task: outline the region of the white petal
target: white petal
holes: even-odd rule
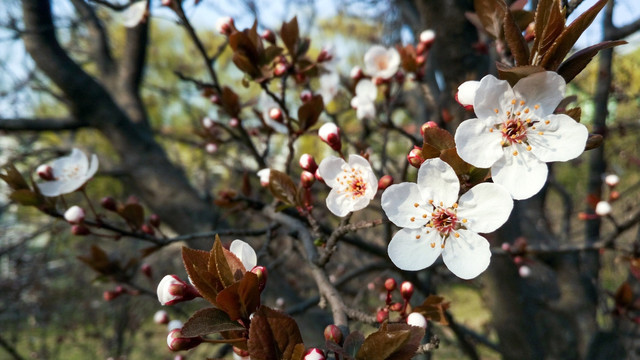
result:
[[[463,224],[466,228],[475,232],[487,233],[494,231],[505,223],[508,219],[513,207],[513,201],[507,189],[500,185],[488,183],[482,183],[475,186],[466,193],[461,196],[459,200],[459,207],[457,213],[459,219],[465,219],[468,221]]]
[[[85,154],[77,148],[73,148],[71,154],[67,156],[59,158],[53,161],[51,165],[53,171],[54,177],[59,177],[63,175],[63,171],[65,168],[77,166],[78,168],[78,173],[82,174],[86,173],[88,166],[88,160]]]
[[[435,231],[431,231],[427,234],[423,229],[405,229],[403,228],[395,234],[388,246],[388,254],[393,263],[399,268],[403,270],[415,271],[423,269],[433,264],[442,251],[441,244],[441,236]],[[417,240],[416,236],[421,236]],[[432,242],[435,246],[431,247]]]
[[[360,209],[354,209],[355,204],[360,205],[362,204],[356,202],[351,196],[345,193],[339,193],[338,189],[334,188],[330,192],[326,199],[326,204],[328,209],[335,215],[339,217],[345,217],[348,213]]]
[[[257,264],[257,256],[253,248],[247,243],[241,240],[237,239],[230,244],[229,250],[240,259],[244,266],[247,271],[249,271],[254,268]]]
[[[377,88],[373,82],[367,79],[362,79],[364,80],[360,80],[356,86],[355,91],[357,97],[371,101],[374,101],[377,97]]]
[[[58,196],[62,193],[60,193],[60,188],[63,182],[59,181],[45,181],[47,182],[42,182],[37,184],[37,185],[39,189],[42,194],[43,195],[47,197],[53,197]]]
[[[98,157],[94,154],[92,154],[91,161],[90,165],[85,177],[88,179],[92,178],[94,176],[98,169],[99,164]]]
[[[538,193],[545,183],[548,175],[548,169],[545,163],[540,161],[532,154],[525,150],[520,152],[516,157],[511,154],[513,146],[506,147],[504,157],[498,160],[491,168],[492,177],[494,182],[506,187],[514,199],[519,200],[527,199]]]
[[[352,167],[357,168],[368,171],[372,171],[371,165],[370,164],[368,160],[367,160],[363,157],[359,155],[351,154],[350,156],[349,154],[348,165]]]
[[[374,45],[366,52],[364,56],[364,60],[365,72],[373,77],[379,70],[376,60],[380,57],[386,57],[386,48],[380,45]]]
[[[539,159],[544,162],[559,161],[565,161],[573,159],[577,157],[584,152],[585,145],[588,138],[588,132],[587,128],[570,117],[563,114],[557,115],[550,115],[545,119],[550,122],[547,126],[543,120],[536,129],[543,133],[541,136],[538,132],[532,131],[528,135],[529,142],[532,147],[531,152]]]
[[[466,280],[471,279],[476,277],[486,269],[490,263],[491,252],[489,244],[486,239],[470,230],[458,230],[459,237],[449,237],[446,243],[443,253],[443,260],[448,269],[457,276]]]
[[[457,98],[458,102],[462,105],[466,106],[473,105],[475,96],[478,89],[480,85],[480,81],[467,81],[463,83],[458,87]]]
[[[522,79],[515,85],[513,89],[518,101],[525,100],[528,107],[533,108],[536,104],[541,107],[535,112],[543,115],[552,114],[556,107],[564,97],[566,85],[565,80],[555,72],[547,71],[533,74]]]
[[[423,218],[423,214],[430,214],[433,208],[422,200],[420,190],[417,184],[413,183],[405,182],[404,183],[391,185],[383,192],[381,200],[381,205],[390,221],[399,227],[410,228],[418,228],[426,224],[429,218]],[[418,203],[418,207],[414,206]],[[413,217],[414,221],[410,221]]]
[[[374,119],[376,115],[376,110],[375,105],[371,102],[367,103],[366,103],[358,105],[356,115],[359,120],[368,119]]]
[[[343,167],[346,163],[343,159],[333,156],[329,156],[321,161],[317,170],[319,174],[324,180],[327,185],[332,188],[338,185],[336,178],[342,173]]]
[[[495,109],[498,109],[501,114],[508,110],[511,101],[514,97],[514,94],[508,82],[504,80],[499,80],[490,74],[481,79],[480,83],[473,102],[475,112],[478,118],[485,119],[496,115]]]
[[[475,119],[469,119],[461,123],[457,129],[455,135],[455,140],[458,154],[463,160],[476,167],[485,168],[491,167],[503,154],[501,142],[502,136],[500,131],[495,130],[491,132],[491,123],[485,120]]]
[[[423,162],[418,172],[417,184],[419,186],[423,201],[428,202],[431,200],[438,202],[443,202],[443,206],[448,207],[454,204],[458,198],[459,186],[459,180],[453,169],[445,162],[438,158],[430,159]]]
[[[59,186],[58,190],[60,194],[64,194],[71,193],[77,190],[83,186],[88,180],[87,178],[83,177],[79,177],[77,178],[68,179],[66,180],[61,182],[60,186]]]

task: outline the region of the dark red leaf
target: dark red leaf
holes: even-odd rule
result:
[[[217,274],[209,272],[208,265],[210,253],[206,251],[191,249],[183,246],[182,253],[183,263],[191,281],[205,299],[214,305],[216,305],[216,298],[219,292],[225,288],[219,279],[218,280]]]
[[[269,189],[273,196],[283,202],[290,205],[296,205],[297,195],[297,188],[295,184],[291,178],[287,175],[279,171],[271,169],[269,177]]]
[[[315,125],[319,117],[324,109],[324,104],[323,99],[321,95],[314,95],[310,100],[306,102],[299,108],[298,113],[298,118],[300,130],[305,131],[314,125]]]
[[[299,29],[297,19],[297,17],[293,17],[289,22],[283,22],[280,35],[291,57],[294,59],[297,57],[297,46],[299,39]]]
[[[486,32],[495,38],[501,38],[501,35],[503,27],[503,22],[506,10],[506,5],[503,0],[474,0],[474,8]]]
[[[193,337],[202,336],[214,333],[237,330],[240,331],[245,328],[236,322],[231,320],[225,312],[216,308],[206,308],[197,311],[187,320],[181,330],[181,334],[186,337]]]
[[[572,55],[559,66],[557,71],[565,80],[568,83],[576,77],[590,62],[600,50],[606,49],[625,44],[628,42],[621,40],[618,41],[607,41],[599,43],[581,50]]]
[[[252,358],[259,360],[301,360],[302,358],[304,346],[300,332],[295,320],[287,315],[271,309],[265,306],[261,306],[255,314],[252,320],[249,332],[248,348]]]
[[[530,75],[534,73],[545,71],[545,69],[539,66],[530,66],[530,65],[514,67],[510,67],[501,63],[496,62],[496,66],[498,71],[498,76],[500,79],[508,81],[512,87],[521,79]]]
[[[518,27],[512,14],[510,11],[505,11],[504,22],[504,33],[506,42],[515,60],[516,65],[527,65],[529,60],[529,49],[522,34],[522,30]]]

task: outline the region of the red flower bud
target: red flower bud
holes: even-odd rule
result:
[[[37,173],[40,178],[46,181],[50,181],[54,180],[54,176],[52,167],[48,165],[40,165],[36,170]]]
[[[325,340],[330,341],[332,341],[338,344],[341,344],[343,339],[343,335],[341,330],[340,330],[338,326],[331,324],[326,327],[324,331],[324,336]]]
[[[303,171],[300,176],[300,180],[301,184],[302,187],[307,189],[311,187],[315,181],[316,180],[314,174],[308,171]]]
[[[425,129],[432,128],[438,128],[438,126],[436,122],[432,121],[428,121],[423,124],[420,129],[421,135],[425,135],[424,134]]]
[[[384,308],[378,311],[376,317],[376,321],[379,323],[381,323],[388,319],[389,315],[389,313],[388,309]]]
[[[412,283],[408,281],[404,281],[401,285],[400,289],[401,295],[404,299],[408,301],[412,296],[414,292],[414,287]]]
[[[416,63],[419,67],[420,66],[424,65],[426,61],[426,57],[422,55],[420,55],[416,57]]]
[[[153,319],[156,324],[168,324],[169,320],[170,320],[169,317],[168,313],[164,310],[159,310],[154,314]]]
[[[151,279],[152,277],[152,269],[150,264],[146,263],[144,264],[142,264],[140,269],[143,274],[148,278]]]
[[[259,291],[261,291],[265,288],[267,281],[268,277],[268,273],[266,268],[263,266],[259,266],[259,265],[250,270],[252,271],[251,272],[257,275],[259,283],[258,282],[258,287]]]
[[[278,122],[282,122],[283,116],[282,112],[279,108],[275,107],[274,107],[269,110],[269,117],[273,120]]]
[[[326,61],[330,61],[333,57],[327,50],[323,49],[322,49],[319,54],[316,60],[319,63]]]
[[[71,228],[71,232],[73,235],[80,236],[85,236],[91,234],[91,233],[90,229],[85,226],[81,224],[76,224],[78,225],[73,225]]]
[[[280,62],[275,66],[274,71],[274,75],[279,77],[280,76],[284,75],[288,70],[288,66],[285,64],[281,62]]]
[[[410,164],[411,165],[416,168],[419,168],[421,165],[425,160],[422,156],[422,149],[418,147],[415,147],[415,148],[411,150],[409,154],[407,155],[407,159]]]
[[[610,192],[609,197],[609,201],[615,201],[619,199],[620,195],[620,193],[618,191],[614,190]]]
[[[105,197],[101,199],[101,206],[105,209],[111,211],[117,211],[117,203],[114,198],[110,197]]]
[[[356,81],[360,79],[364,76],[364,74],[361,68],[357,66],[354,66],[350,72],[350,77]]]
[[[234,346],[233,348],[233,352],[238,355],[242,357],[247,357],[250,355],[248,351],[244,350]]]
[[[393,184],[394,180],[392,176],[390,175],[384,175],[379,179],[378,186],[378,190],[384,190],[388,187]]]
[[[78,224],[82,223],[85,218],[85,211],[81,208],[78,206],[74,205],[65,211],[64,216],[65,220],[71,224]]]
[[[155,235],[155,230],[151,226],[147,224],[143,224],[141,227],[142,232],[144,233],[152,236]]]
[[[395,303],[394,303],[390,306],[390,310],[393,311],[398,312],[402,310],[404,304],[397,302]]]
[[[103,299],[106,301],[111,301],[115,299],[121,295],[122,294],[119,294],[114,291],[104,291],[103,294]]]
[[[303,90],[300,94],[300,98],[303,103],[310,101],[313,95],[311,91],[307,90]]]
[[[202,343],[203,339],[200,337],[183,337],[181,333],[181,329],[174,329],[168,334],[167,338],[167,342],[168,346],[171,351],[177,351],[188,350],[196,347]]]
[[[261,35],[261,38],[267,41],[272,44],[275,44],[276,40],[276,38],[274,32],[268,29],[267,29],[263,31]]]
[[[234,127],[232,128],[237,128],[239,126],[240,122],[240,120],[239,119],[234,117],[235,118],[231,118],[229,122],[229,126]]]
[[[318,134],[322,141],[328,144],[333,150],[338,151],[341,149],[340,131],[336,124],[328,122],[323,125],[318,131]]]
[[[149,218],[149,223],[156,228],[160,226],[161,222],[159,216],[156,214],[151,214]]]
[[[314,159],[312,155],[308,154],[304,154],[300,157],[299,162],[299,164],[301,168],[311,173],[315,173],[316,169],[317,170],[318,166]]]
[[[390,292],[395,290],[397,286],[397,284],[396,280],[392,278],[389,278],[385,280],[384,285],[385,289]]]
[[[216,28],[219,33],[223,35],[228,36],[235,30],[234,21],[231,17],[222,17],[220,18],[219,18],[216,24]]]

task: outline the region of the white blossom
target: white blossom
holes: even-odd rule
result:
[[[65,211],[64,216],[65,220],[70,223],[73,224],[77,224],[83,221],[85,217],[85,212],[81,207],[74,205]]]
[[[618,175],[614,174],[609,174],[604,177],[604,181],[608,186],[613,187],[617,185],[620,181],[620,179]]]
[[[564,114],[552,114],[564,96],[566,84],[561,76],[553,72],[539,72],[522,79],[512,88],[507,81],[500,80],[490,75],[484,77],[479,84],[473,100],[473,106],[477,118],[464,121],[458,128],[455,135],[458,153],[462,159],[474,166],[482,168],[490,168],[493,181],[506,187],[514,199],[526,199],[536,194],[544,185],[548,172],[546,162],[565,161],[575,158],[583,152],[588,136],[587,128]]]
[[[595,213],[600,216],[604,216],[608,215],[612,212],[612,208],[611,204],[607,201],[599,201],[596,205],[595,209]]]
[[[321,95],[325,104],[331,102],[338,93],[340,85],[340,75],[336,72],[331,72],[321,75],[319,78],[320,88],[319,92]]]
[[[435,39],[436,34],[434,30],[430,29],[426,29],[428,30],[425,30],[420,33],[419,38],[420,42],[426,43],[430,43],[434,41]]]
[[[237,239],[230,244],[229,250],[240,260],[247,271],[249,271],[254,268],[257,264],[257,256],[255,250],[247,243],[241,240]]]
[[[351,101],[351,106],[357,110],[357,118],[361,120],[366,118],[373,119],[376,114],[375,101],[377,97],[377,88],[374,83],[367,79],[359,81],[355,90],[356,96]]]
[[[415,312],[411,312],[407,317],[406,321],[408,325],[419,327],[426,329],[427,325],[427,321],[423,315],[419,313]]]
[[[419,168],[417,183],[404,183],[392,185],[382,194],[382,207],[391,222],[402,228],[393,237],[388,247],[388,253],[393,263],[400,269],[414,271],[423,269],[432,265],[441,253],[445,264],[456,276],[464,279],[471,279],[483,272],[489,265],[491,254],[488,241],[477,234],[492,232],[506,222],[513,206],[513,202],[507,190],[498,184],[484,183],[475,186],[458,198],[460,187],[458,177],[450,166],[439,158],[427,159]]]
[[[98,168],[98,159],[96,155],[92,155],[90,164],[86,155],[78,149],[74,148],[69,156],[62,157],[55,160],[50,164],[53,175],[53,180],[39,183],[38,186],[40,191],[44,196],[53,197],[73,192],[77,190],[85,184],[96,172]]]
[[[257,172],[257,176],[259,177],[261,186],[265,187],[269,186],[270,174],[270,170],[269,168],[265,168],[263,169],[262,169]]]
[[[386,48],[379,45],[374,45],[365,54],[364,58],[365,72],[370,76],[376,78],[388,79],[395,75],[400,65],[400,56],[398,52],[395,48]]]
[[[324,159],[319,165],[318,172],[328,186],[332,188],[326,200],[327,207],[331,212],[337,216],[344,217],[350,212],[360,210],[366,207],[376,194],[378,185],[377,179],[368,161],[362,157],[357,155],[350,155],[348,164],[341,158],[330,156]]]

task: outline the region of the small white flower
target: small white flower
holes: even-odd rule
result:
[[[407,317],[406,321],[408,325],[419,327],[426,329],[427,325],[427,321],[423,315],[419,313],[415,312],[411,312]]]
[[[610,203],[606,201],[599,201],[596,205],[595,209],[595,213],[600,216],[604,216],[609,215],[612,211],[612,207]]]
[[[473,102],[477,91],[481,81],[466,81],[458,87],[458,91],[455,96],[456,101],[466,108],[468,110],[473,110]]]
[[[247,243],[241,240],[237,239],[230,244],[229,250],[240,260],[247,271],[251,271],[257,264],[257,256],[255,250]]]
[[[376,78],[388,79],[395,75],[400,65],[400,56],[398,52],[395,48],[386,48],[379,45],[374,45],[365,54],[364,58],[365,72],[370,76]]]
[[[604,181],[608,186],[613,187],[617,185],[620,181],[620,179],[618,175],[614,174],[610,174],[605,176]]]
[[[501,80],[489,75],[482,79],[474,96],[473,105],[477,118],[463,121],[454,135],[458,153],[462,159],[472,165],[482,168],[490,168],[493,181],[506,187],[515,199],[526,199],[536,194],[546,182],[548,171],[546,162],[570,160],[580,155],[584,150],[588,135],[587,128],[564,114],[552,114],[564,96],[566,84],[561,76],[553,72],[539,72],[522,79],[512,88],[507,81]]]
[[[317,348],[311,348],[305,353],[304,360],[325,360],[325,356],[323,351]]]
[[[53,197],[73,192],[83,186],[96,172],[98,168],[98,159],[96,155],[92,155],[90,164],[85,154],[75,147],[69,156],[62,157],[55,160],[50,164],[53,175],[53,180],[44,182],[38,184],[40,191],[44,196]]]
[[[523,278],[526,278],[530,276],[531,274],[531,270],[528,266],[524,265],[523,265],[519,267],[518,271],[519,275]]]
[[[64,216],[65,220],[70,223],[73,224],[77,224],[83,221],[85,217],[85,212],[81,207],[77,206],[74,205],[65,211]]]
[[[328,186],[332,188],[326,200],[327,207],[331,212],[337,216],[344,217],[350,212],[356,211],[365,208],[374,197],[377,191],[378,183],[377,179],[368,161],[362,157],[357,155],[350,155],[348,164],[341,158],[330,156],[324,159],[319,165],[318,172]]]
[[[320,88],[319,92],[321,95],[325,104],[331,102],[338,93],[340,84],[340,75],[336,72],[332,72],[330,73],[324,74],[319,77]]]
[[[265,187],[269,186],[270,174],[270,169],[268,168],[264,168],[266,169],[262,169],[257,172],[258,178],[259,176],[261,186]]]
[[[464,279],[475,278],[489,266],[491,254],[488,241],[477,234],[492,232],[506,222],[513,206],[513,202],[507,190],[498,184],[484,183],[475,186],[462,196],[458,197],[460,187],[458,177],[450,166],[439,158],[427,159],[419,168],[417,183],[404,183],[393,185],[386,189],[382,196],[382,207],[391,222],[402,228],[393,237],[388,247],[388,254],[394,264],[400,269],[414,271],[423,269],[432,265],[441,253],[445,264],[456,276]]]
[[[136,26],[141,23],[144,19],[147,11],[147,1],[138,1],[129,6],[127,9],[122,12],[122,23],[124,27],[132,28]]]
[[[359,66],[355,66],[351,69],[350,73],[350,77],[353,79],[359,79],[363,76],[363,72],[361,68]]]
[[[435,39],[435,31],[428,29],[429,30],[425,30],[420,33],[419,38],[420,42],[426,43],[430,43],[434,41]]]
[[[356,96],[351,101],[351,106],[357,109],[357,118],[361,120],[367,118],[372,119],[376,116],[375,102],[377,95],[377,88],[374,83],[364,78],[363,80],[359,81],[355,90]]]
[[[219,18],[216,22],[216,28],[217,32],[223,35],[228,35],[232,32],[234,24],[234,22],[233,18],[226,16],[224,17]]]

